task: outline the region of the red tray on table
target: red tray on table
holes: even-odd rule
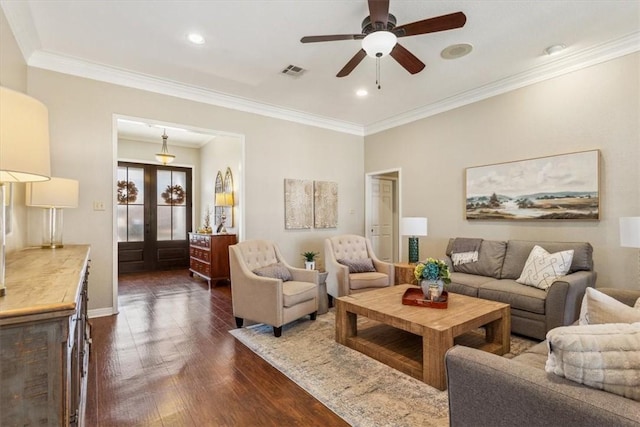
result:
[[[405,292],[402,298],[402,304],[441,309],[446,309],[448,305],[448,294],[445,290],[435,302],[429,299],[425,299],[422,289],[418,288],[408,288]]]

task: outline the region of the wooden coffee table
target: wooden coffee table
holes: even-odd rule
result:
[[[446,310],[402,304],[402,297],[407,288],[416,286],[405,284],[336,298],[336,341],[369,356],[441,390],[446,389],[444,358],[445,352],[455,344],[472,346],[491,353],[502,355],[510,351],[510,308],[508,304],[450,293]],[[473,331],[482,326],[486,327],[484,335]]]

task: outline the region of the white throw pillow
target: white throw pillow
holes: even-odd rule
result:
[[[627,323],[640,322],[640,309],[631,307],[591,287],[587,287],[582,302],[579,320],[579,325],[589,325],[611,323]]]
[[[547,332],[548,357],[545,367],[545,372],[555,374],[585,385],[640,401],[640,323],[626,324],[609,324],[559,327]]]
[[[558,278],[567,274],[571,266],[574,250],[570,250],[562,251],[551,254],[541,247],[536,245],[531,251],[520,276],[516,282],[546,290]]]

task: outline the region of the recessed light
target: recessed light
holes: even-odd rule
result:
[[[473,45],[466,43],[456,44],[447,47],[441,51],[441,57],[445,59],[455,59],[460,58],[467,55],[473,50]]]
[[[547,47],[544,51],[545,53],[550,56],[558,53],[566,48],[566,45],[562,44],[557,44]]]
[[[359,97],[364,97],[368,95],[368,91],[365,89],[359,89],[356,91],[356,95]]]
[[[203,36],[197,33],[190,33],[188,36],[188,40],[193,43],[198,45],[206,43],[205,42],[205,40]]]

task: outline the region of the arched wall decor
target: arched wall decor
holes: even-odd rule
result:
[[[235,204],[234,198],[233,179],[231,169],[227,166],[224,177],[220,171],[218,173],[216,177],[215,192],[214,198],[215,206],[215,218],[217,226],[216,232],[220,234],[226,234],[226,227],[233,227],[233,207]]]
[[[234,211],[235,199],[233,181],[232,173],[230,167],[227,167],[224,178],[224,185],[225,203],[228,207],[225,207],[226,219],[225,226],[230,227],[234,227],[233,215]]]
[[[218,194],[224,194],[224,188],[223,177],[221,171],[218,171],[216,177],[215,184],[214,205],[219,198]],[[216,225],[220,224],[224,207],[215,205],[214,221]]]

